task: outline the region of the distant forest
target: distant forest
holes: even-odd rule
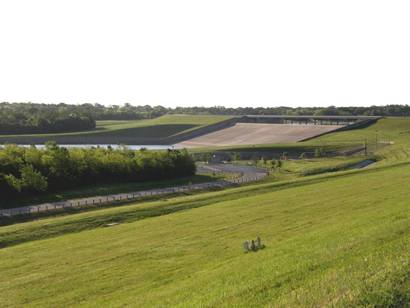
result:
[[[22,103],[0,103],[0,134],[24,134],[47,133],[58,133],[90,130],[96,128],[96,120],[125,120],[148,119],[160,116],[168,112],[168,109],[160,106],[156,107],[144,106],[132,106],[128,104],[121,106],[111,106],[107,107],[97,104],[68,105],[70,104],[44,104]]]
[[[365,116],[410,116],[410,105],[387,105],[385,106],[355,107],[337,107],[333,106],[325,107],[298,107],[294,108],[290,107],[249,107],[227,108],[222,106],[208,107],[178,107],[174,109],[169,109],[169,113],[205,114],[222,115],[318,115],[316,116],[325,115],[331,115],[340,116],[344,115]]]
[[[226,108],[222,106],[208,107],[185,107],[167,108],[160,106],[133,106],[129,104],[121,105],[105,106],[98,104],[89,104],[75,105],[63,104],[5,103],[0,103],[0,134],[58,133],[80,131],[94,129],[96,125],[96,120],[134,120],[155,118],[167,114],[193,114],[228,115],[330,115],[357,115],[380,116],[410,116],[410,105],[395,105],[360,107],[337,107],[333,106],[325,107],[265,107]]]

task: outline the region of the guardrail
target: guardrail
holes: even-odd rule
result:
[[[167,195],[187,192],[197,190],[202,190],[216,188],[223,188],[234,185],[258,181],[265,177],[267,173],[254,173],[256,174],[249,175],[245,174],[238,178],[226,180],[179,186],[142,191],[105,196],[99,196],[79,199],[56,202],[8,209],[0,209],[0,217],[10,217],[20,215],[27,215],[39,213],[45,213],[58,210],[71,209],[77,209],[107,205],[113,204],[121,202],[142,200],[154,196]]]

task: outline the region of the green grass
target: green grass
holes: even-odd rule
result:
[[[270,170],[269,167],[269,160],[266,161],[266,165],[262,160],[256,161],[256,166],[254,161],[247,160],[235,161],[233,162],[234,164],[255,166],[269,170],[269,176],[263,180],[263,182],[280,181],[292,179],[305,176],[329,172],[333,172],[351,169],[360,162],[372,158],[359,155],[357,156],[347,156],[329,157],[305,159],[297,159],[281,160],[281,167],[275,170]]]
[[[406,295],[410,255],[410,213],[407,200],[410,196],[410,190],[404,190],[401,184],[410,180],[410,164],[301,179],[295,182],[255,185],[235,189],[137,205],[132,205],[9,226],[0,228],[1,243],[22,244],[0,249],[0,270],[2,274],[0,299],[4,305],[61,306],[79,305],[92,306],[143,306],[176,305],[182,306],[343,305],[367,302],[396,301]],[[243,240],[260,236],[267,247],[259,252],[244,254],[241,247]],[[123,224],[108,228],[101,228],[107,221],[119,221]],[[87,230],[81,229],[88,224],[95,224]]]
[[[393,117],[380,119],[374,124],[366,128],[334,133],[322,136],[307,142],[312,145],[325,145],[340,144],[359,143],[363,144],[366,140],[371,145],[373,150],[384,159],[384,163],[406,160],[410,158],[410,117],[402,117],[394,118]],[[376,137],[379,143],[378,149],[375,148]],[[386,145],[391,142],[394,144]]]
[[[290,160],[282,161],[282,167],[283,171],[299,174],[303,174],[311,172],[312,170],[332,168],[339,169],[337,168],[343,169],[343,166],[347,168],[358,163],[366,158],[362,156],[357,156],[353,157],[329,157],[309,159]]]
[[[354,156],[352,157],[335,157],[331,158],[311,159],[302,160],[286,161],[283,169],[285,173],[296,174],[296,176],[308,176],[330,172],[334,172],[358,168],[358,164],[365,161],[371,161],[370,164],[377,162],[377,157],[373,156]]]
[[[97,130],[100,129],[104,130],[104,135],[120,135],[140,137],[147,137],[160,138],[172,136],[184,132],[190,131],[194,129],[216,123],[230,118],[229,116],[188,115],[166,115],[155,119],[139,121],[131,121],[119,123],[118,124],[113,121],[102,121],[98,123]]]
[[[27,143],[35,142],[42,143],[51,139],[55,140],[61,143],[113,143],[115,144],[123,142],[131,145],[133,140],[135,145],[139,142],[155,144],[156,140],[161,145],[161,139],[173,136],[225,120],[230,118],[229,116],[187,115],[165,115],[158,118],[146,120],[114,121],[97,121],[96,129],[88,131],[68,133],[52,134],[18,135],[0,135],[0,143],[8,142]]]
[[[410,164],[408,157],[410,146],[410,119],[397,119],[387,118],[368,128],[332,134],[309,141],[305,145],[343,145],[357,143],[364,138],[371,139],[377,129],[380,140],[393,141],[392,145],[378,148],[377,155],[384,159],[370,168],[321,174],[307,177],[296,177],[286,181],[261,183],[219,191],[185,196],[167,197],[157,201],[143,202],[62,216],[52,217],[0,227],[0,306],[29,306],[40,307],[85,306],[89,307],[110,306],[250,307],[271,306],[291,307],[300,306],[357,306],[404,307],[410,305],[410,208],[408,203],[410,192],[406,185],[410,180]],[[355,158],[334,158],[299,161],[286,161],[283,167],[294,175],[319,168],[331,168],[355,162]],[[242,250],[242,241],[260,236],[266,248],[260,251],[245,254]],[[110,227],[104,227],[113,221],[120,224]]]
[[[239,145],[237,146],[210,147],[194,148],[190,149],[190,152],[195,153],[202,153],[225,152],[261,152],[259,153],[268,152],[273,152],[281,154],[281,153],[286,152],[290,153],[294,152],[301,153],[305,152],[308,153],[314,153],[315,149],[320,148],[327,151],[340,151],[348,149],[354,146],[360,145],[357,143],[345,143],[317,144],[313,144],[309,142],[302,142],[298,143],[276,144]]]
[[[327,157],[319,158],[299,159],[295,159],[281,160],[282,167],[279,170],[283,172],[291,173],[297,175],[302,175],[312,170],[318,169],[333,168],[337,169],[338,168],[343,169],[343,166],[347,168],[369,158],[359,155],[361,156],[347,156]],[[247,165],[255,165],[255,161],[244,160],[246,161],[237,161],[233,162],[234,164]],[[256,162],[256,167],[265,167],[269,166],[269,162],[267,159],[266,165],[260,160]]]

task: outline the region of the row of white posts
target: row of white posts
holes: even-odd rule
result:
[[[148,191],[144,191],[127,194],[85,199],[86,200],[69,201],[57,203],[44,204],[36,206],[30,206],[12,209],[8,209],[0,210],[0,216],[11,216],[45,212],[53,210],[71,208],[78,208],[92,206],[99,206],[105,204],[111,204],[116,202],[136,200],[141,198],[153,196],[184,192],[206,188],[221,187],[225,187],[230,185],[256,181],[263,177],[259,176],[251,176],[253,177],[242,176],[242,177],[225,181],[221,181],[206,183],[194,184],[184,186],[160,189]]]

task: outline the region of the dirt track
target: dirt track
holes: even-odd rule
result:
[[[245,123],[237,123],[234,126],[194,138],[177,144],[177,147],[184,147],[188,148],[212,146],[228,146],[235,145],[258,144],[281,143],[291,143],[331,131],[341,127],[338,125],[315,125],[293,124],[267,124]]]

